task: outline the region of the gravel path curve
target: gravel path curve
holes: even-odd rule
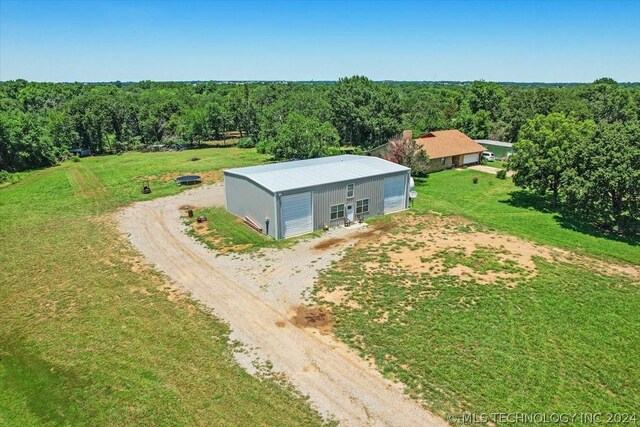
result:
[[[148,261],[174,281],[178,286],[209,307],[232,328],[231,339],[241,341],[252,353],[237,353],[237,359],[249,372],[256,372],[255,361],[270,361],[274,371],[284,373],[289,381],[302,393],[309,396],[311,404],[324,415],[337,420],[343,425],[446,426],[445,422],[405,395],[401,384],[387,380],[371,365],[330,334],[322,334],[315,329],[295,327],[290,321],[294,307],[304,301],[313,284],[317,272],[339,258],[345,246],[325,251],[317,251],[312,248],[322,239],[347,237],[362,232],[363,227],[332,230],[320,238],[301,242],[291,249],[261,251],[260,255],[216,255],[187,235],[178,209],[186,205],[203,207],[224,204],[224,194],[222,185],[200,187],[175,196],[136,203],[118,213],[119,227],[134,246]]]

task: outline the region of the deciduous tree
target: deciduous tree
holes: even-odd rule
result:
[[[387,146],[384,153],[383,158],[398,164],[408,167],[412,170],[412,174],[416,176],[424,176],[427,174],[429,165],[429,158],[427,154],[414,139],[406,139],[398,138],[390,141]]]
[[[266,141],[261,141],[262,149],[271,154],[277,159],[285,160],[294,159],[305,159],[326,156],[330,147],[337,147],[339,143],[339,136],[335,128],[329,122],[321,122],[314,118],[306,117],[296,112],[291,112],[283,125],[279,126],[273,138]]]
[[[562,175],[571,163],[571,148],[579,144],[583,144],[591,140],[595,131],[595,124],[592,120],[580,121],[555,112],[547,116],[539,115],[527,122],[520,131],[519,141],[514,147],[516,152],[511,158],[509,164],[514,171],[513,180],[516,185],[536,190],[540,194],[551,191],[554,204],[557,202],[563,180]]]
[[[355,76],[340,79],[330,93],[330,100],[333,112],[334,124],[339,133],[342,144],[359,146],[366,149],[381,145],[387,142],[390,138],[401,130],[401,106],[398,94],[386,86],[378,85],[364,76]]]
[[[562,177],[567,206],[585,221],[619,234],[636,235],[640,232],[640,122],[635,121],[625,123],[599,124],[595,137],[591,140],[581,141],[571,148],[569,166]]]

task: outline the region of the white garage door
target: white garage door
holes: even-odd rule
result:
[[[384,178],[384,213],[394,212],[405,208],[405,176],[400,176],[398,177]]]
[[[312,232],[312,203],[311,192],[307,192],[291,195],[283,196],[281,200],[281,206],[283,230],[283,235],[285,238]]]
[[[463,162],[463,164],[467,164],[476,163],[480,160],[479,159],[480,154],[476,153],[472,154],[470,154],[464,155]]]

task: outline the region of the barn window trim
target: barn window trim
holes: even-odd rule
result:
[[[361,214],[368,213],[369,211],[369,200],[368,198],[366,199],[362,199],[357,201],[356,204],[356,214]]]
[[[347,184],[346,189],[346,197],[349,198],[353,198],[354,196],[355,188],[355,184],[353,183],[349,183],[351,184]]]
[[[330,210],[330,219],[333,220],[340,219],[344,218],[345,206],[344,204],[338,204],[336,205],[331,205]]]

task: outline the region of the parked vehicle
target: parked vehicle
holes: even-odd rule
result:
[[[489,151],[484,151],[486,152],[483,152],[482,156],[484,160],[491,162],[495,161],[495,157],[493,153]]]

